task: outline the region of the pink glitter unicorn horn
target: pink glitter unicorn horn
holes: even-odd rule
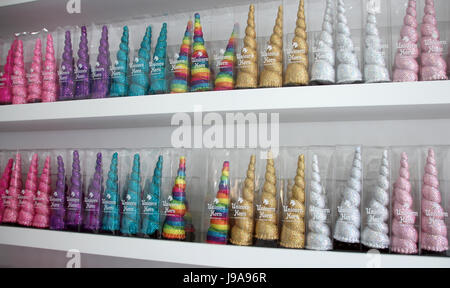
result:
[[[447,229],[444,219],[447,215],[441,205],[442,199],[439,189],[438,171],[436,165],[435,155],[434,150],[429,149],[428,153],[427,162],[425,166],[425,172],[423,177],[422,196],[422,203],[421,246],[422,250],[426,250],[425,254],[438,254],[448,250]]]
[[[421,29],[421,46],[422,50],[421,57],[421,81],[442,80],[447,80],[446,70],[448,66],[442,56],[443,50],[443,46],[440,40],[440,34],[437,26],[436,13],[434,5],[434,0],[426,0],[424,10],[425,14],[423,18]]]
[[[14,169],[12,173],[9,188],[5,194],[5,198],[4,205],[5,209],[3,215],[3,223],[13,224],[17,222],[18,212],[18,196],[22,189],[22,173],[21,154],[17,152],[15,159]]]
[[[33,54],[33,58],[29,76],[28,81],[28,88],[27,103],[32,103],[41,102],[42,92],[42,47],[41,38],[37,38]]]
[[[13,57],[17,44],[17,40],[14,40],[11,45],[11,47],[8,53],[6,63],[4,67],[4,71],[3,76],[1,80],[0,95],[0,105],[12,104],[12,80],[11,80],[13,65]]]
[[[37,190],[38,186],[38,164],[39,160],[37,154],[33,154],[32,159],[30,164],[24,189],[19,197],[19,209],[18,224],[25,226],[31,226],[34,216],[34,207],[33,202],[36,195]]]
[[[4,206],[3,199],[7,190],[8,190],[10,182],[14,160],[11,157],[8,162],[3,173],[1,178],[0,179],[0,223],[2,223],[3,214],[4,210]]]
[[[399,172],[399,176],[394,184],[393,197],[393,203],[392,210],[393,208],[392,231],[391,249],[393,253],[408,254],[417,254],[418,250],[417,246],[418,238],[418,233],[415,227],[414,227],[416,219],[416,213],[412,210],[414,201],[411,192],[410,174],[409,170],[408,157],[406,153],[402,153],[401,158],[401,166]]]
[[[25,104],[27,100],[27,82],[25,69],[24,62],[24,55],[23,44],[22,40],[18,40],[16,50],[14,54],[13,66],[12,83],[12,97],[13,95],[12,104]]]
[[[58,97],[58,90],[59,92],[58,83],[57,67],[56,62],[54,44],[52,35],[48,33],[47,38],[46,51],[43,72],[43,85],[42,102],[55,102]]]
[[[49,228],[50,210],[50,195],[52,194],[51,179],[51,160],[50,156],[47,156],[45,162],[43,170],[39,180],[39,184],[38,189],[34,203],[34,207],[35,213],[33,221],[32,226],[38,228]]]
[[[418,23],[416,17],[417,17],[416,0],[409,0],[403,26],[400,33],[401,38],[398,42],[398,47],[395,59],[393,77],[393,82],[407,82],[418,81],[419,67],[417,60],[419,56],[419,50],[418,45],[419,35],[417,31]]]

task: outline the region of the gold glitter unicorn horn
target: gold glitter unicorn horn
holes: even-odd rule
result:
[[[305,225],[304,221],[305,211],[305,163],[304,155],[299,155],[298,160],[297,173],[294,180],[294,186],[292,187],[290,199],[286,206],[287,210],[282,228],[280,246],[287,248],[304,248],[305,242]]]
[[[304,0],[300,0],[299,5],[297,16],[296,26],[295,31],[295,35],[292,41],[292,51],[289,55],[289,63],[286,70],[285,74],[284,85],[289,86],[308,85],[309,81],[308,68],[308,49],[306,26],[305,14],[304,5]]]
[[[244,42],[244,46],[241,51],[241,54],[238,58],[238,70],[235,89],[257,88],[258,84],[258,63],[257,44],[256,40],[255,19],[255,9],[253,3],[249,8],[248,18],[247,22],[247,26],[245,32]]]
[[[261,243],[261,246],[273,246],[277,244],[272,241],[279,239],[278,231],[277,212],[277,201],[276,196],[277,192],[276,181],[276,176],[273,157],[271,152],[269,150],[266,168],[265,180],[262,192],[261,203],[257,207],[258,213],[255,232],[256,244]]]
[[[263,57],[264,61],[264,68],[261,74],[259,87],[281,87],[283,83],[283,7],[279,5],[278,13],[272,35],[271,35],[266,51],[267,54]]]
[[[235,245],[248,246],[252,245],[253,241],[254,213],[254,202],[255,180],[255,165],[256,159],[255,155],[252,155],[250,161],[247,172],[247,175],[245,180],[241,198],[237,202],[238,207],[231,207],[238,213],[239,217],[235,219],[235,223],[231,230],[231,235],[230,242]]]

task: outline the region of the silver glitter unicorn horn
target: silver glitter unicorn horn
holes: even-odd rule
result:
[[[361,148],[357,147],[355,152],[350,176],[348,180],[344,191],[343,192],[340,204],[338,207],[339,216],[336,222],[334,232],[334,239],[341,242],[348,243],[360,243],[360,221],[361,217],[360,212],[361,195],[362,187],[362,173],[361,152]]]
[[[337,52],[336,54],[338,63],[337,72],[337,84],[348,84],[360,82],[362,81],[362,76],[361,72],[359,68],[358,60],[355,53],[354,44],[351,38],[351,34],[350,29],[347,23],[347,19],[345,15],[345,5],[343,0],[338,0],[338,10],[337,17],[338,21],[337,28],[337,35],[336,40],[337,48]]]
[[[376,16],[373,12],[369,10],[368,13],[366,27],[364,58],[365,65],[364,68],[364,81],[367,83],[374,83],[389,82],[390,78],[388,70],[386,67],[384,56],[382,52],[381,42],[379,34],[377,27],[377,23]]]
[[[381,163],[377,183],[374,189],[368,208],[368,219],[361,235],[361,243],[367,247],[377,249],[388,249],[390,241],[388,235],[389,233],[389,228],[387,222],[389,219],[389,212],[388,208],[389,202],[389,188],[390,184],[388,151],[384,149]]]
[[[327,223],[328,213],[329,210],[326,192],[323,188],[320,175],[318,157],[317,155],[313,155],[311,189],[310,195],[309,216],[308,226],[309,232],[307,236],[307,248],[311,250],[330,250],[333,248],[331,238],[331,229]]]
[[[327,2],[321,31],[319,36],[316,40],[314,48],[314,61],[311,70],[311,82],[317,84],[334,84],[336,80],[335,71],[335,60],[333,20],[335,15],[334,2],[333,0],[327,0]]]

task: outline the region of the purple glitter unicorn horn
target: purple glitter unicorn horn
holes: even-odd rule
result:
[[[95,171],[93,178],[90,184],[88,189],[88,193],[84,200],[85,210],[84,225],[84,229],[89,232],[98,232],[100,228],[100,204],[102,192],[103,173],[102,166],[102,154],[98,152],[97,157]]]
[[[108,38],[108,28],[105,26],[103,26],[99,49],[99,52],[96,65],[93,76],[92,98],[106,98],[108,94],[109,86],[109,76],[110,58]]]
[[[62,156],[57,156],[58,165],[57,180],[56,184],[56,188],[50,198],[51,205],[50,206],[51,211],[50,222],[50,230],[65,230],[65,194],[67,189],[65,173],[64,164]]]
[[[90,72],[89,55],[88,48],[87,29],[84,25],[81,29],[81,34],[79,46],[77,66],[76,79],[75,99],[87,99],[90,94]]]
[[[80,163],[79,154],[76,149],[73,153],[72,175],[71,178],[71,186],[69,190],[69,194],[67,198],[67,214],[66,225],[68,229],[74,231],[78,231],[80,226],[82,223],[82,216],[81,211],[82,205],[82,181]]]
[[[75,99],[74,98],[75,87],[74,76],[74,62],[72,46],[71,37],[71,32],[66,30],[65,35],[65,40],[64,51],[62,57],[61,69],[60,78],[60,92],[59,101],[71,100]]]

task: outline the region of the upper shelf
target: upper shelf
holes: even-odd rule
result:
[[[450,267],[450,258],[442,257],[409,256],[332,252],[319,252],[306,250],[274,249],[251,247],[241,247],[230,245],[214,245],[173,241],[156,240],[75,233],[8,227],[0,227],[0,244],[63,251],[75,249],[82,253],[132,259],[147,260],[182,264],[232,268],[247,267],[370,267],[427,267],[446,268]]]
[[[226,112],[280,112],[280,122],[362,121],[369,120],[450,119],[450,81],[437,81],[435,82],[397,83],[295,87],[267,89],[240,90],[158,95],[73,101],[63,102],[0,106],[0,131],[28,131],[51,130],[120,128],[163,126],[170,126],[173,114],[179,112],[192,113],[200,110],[204,113],[209,112],[217,112],[222,114]]]
[[[249,4],[248,0],[220,0],[222,1],[202,0],[179,1],[175,0],[129,0],[125,1],[121,0],[99,0],[79,1],[81,10],[80,13],[69,14],[67,10],[67,5],[76,1],[46,0],[8,0],[0,10],[0,35],[6,36],[16,32],[29,31],[34,31],[45,27],[51,32],[59,26],[89,24],[93,22],[100,23],[110,23],[114,21],[133,18],[146,15],[155,16],[192,11],[199,9],[208,9],[220,7],[227,7],[244,4]],[[48,17],[41,17],[46,14]]]

